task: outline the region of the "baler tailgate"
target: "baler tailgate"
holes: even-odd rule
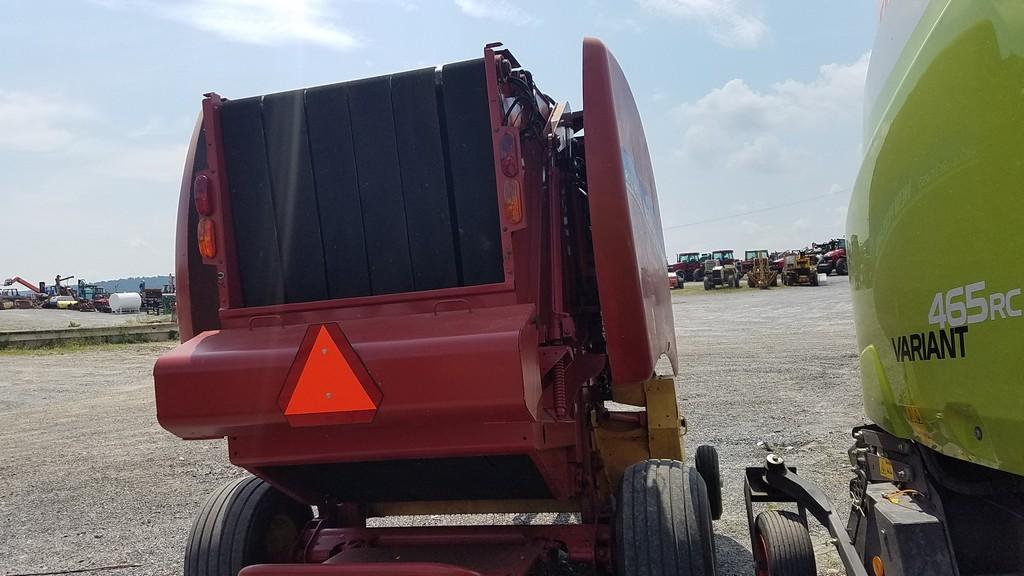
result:
[[[589,38],[584,41],[583,60],[584,118],[589,199],[597,280],[606,332],[608,353],[613,382],[619,386],[641,383],[652,377],[657,359],[665,353],[677,371],[675,332],[669,293],[665,286],[665,251],[654,175],[640,117],[627,82],[615,59],[600,41]]]

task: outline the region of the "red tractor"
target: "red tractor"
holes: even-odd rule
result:
[[[833,239],[825,243],[819,244],[812,244],[812,248],[818,255],[817,272],[828,275],[834,272],[839,275],[848,275],[847,253],[846,239]]]
[[[701,254],[697,252],[688,252],[686,253],[679,253],[675,263],[668,265],[668,272],[673,273],[683,281],[694,281],[694,273],[699,269],[703,269]]]
[[[176,276],[181,345],[158,360],[154,370],[158,421],[183,440],[226,438],[230,461],[251,473],[214,492],[197,516],[185,553],[185,576],[516,576],[585,567],[613,574],[715,574],[712,520],[721,514],[721,486],[715,449],[698,447],[694,469],[683,464],[682,431],[674,379],[655,372],[660,357],[676,372],[676,344],[654,175],[640,117],[622,70],[601,42],[587,38],[583,48],[583,112],[572,112],[542,92],[512,54],[493,43],[474,61],[239,100],[207,94],[187,157],[178,213]],[[368,517],[503,512],[572,512],[579,523],[548,525],[367,527]],[[636,406],[632,411],[605,407],[608,401]]]

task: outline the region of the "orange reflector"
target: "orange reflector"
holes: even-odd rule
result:
[[[338,327],[333,325],[310,326],[293,366],[288,383],[282,393],[281,402],[286,417],[296,425],[365,422],[371,421],[380,401],[380,392]],[[313,420],[303,417],[324,416]]]
[[[884,576],[884,567],[883,562],[880,557],[876,555],[872,559],[872,566],[875,576]]]
[[[211,259],[215,258],[217,254],[217,250],[215,237],[214,224],[210,218],[201,218],[198,224],[197,232],[199,251],[204,258]]]
[[[519,185],[517,181],[513,179],[508,179],[504,181],[503,198],[503,204],[506,218],[509,224],[519,224],[523,218],[522,200]]]

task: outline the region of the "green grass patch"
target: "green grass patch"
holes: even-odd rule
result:
[[[53,340],[42,343],[13,343],[4,347],[0,347],[0,355],[44,355],[78,353],[87,351],[124,349],[141,344],[154,344],[164,342],[176,343],[178,340],[161,340],[155,341],[148,339],[146,334],[129,334],[113,336],[73,338],[69,339]]]

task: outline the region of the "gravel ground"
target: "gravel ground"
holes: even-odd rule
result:
[[[128,564],[137,566],[109,572],[113,575],[179,575],[184,542],[193,515],[207,495],[225,480],[240,474],[228,464],[223,441],[181,442],[156,424],[150,372],[157,356],[172,347],[169,343],[102,346],[71,352],[0,352],[0,484],[0,576]],[[680,349],[679,395],[691,429],[685,440],[691,453],[699,443],[714,444],[719,449],[725,486],[725,514],[716,525],[721,575],[752,574],[742,495],[742,467],[761,462],[767,451],[757,443],[767,443],[822,486],[844,512],[848,506],[846,453],[850,428],[861,422],[860,393],[847,279],[833,277],[829,285],[817,288],[779,288],[768,291],[743,289],[706,292],[699,287],[676,291],[673,296]],[[0,311],[0,331],[13,329],[9,320],[21,314],[33,314],[22,329],[43,327],[31,322],[40,319],[65,327],[61,314],[73,319],[121,317],[51,310],[17,311]],[[410,518],[405,523],[550,522],[556,518],[545,516]],[[843,573],[821,532],[815,535],[820,574]]]
[[[846,518],[850,502],[847,485],[851,476],[846,452],[852,441],[850,429],[864,422],[849,285],[846,277],[830,277],[828,285],[817,287],[780,287],[765,291],[745,288],[707,293],[699,286],[676,292],[673,299],[679,348],[680,374],[677,383],[689,427],[685,443],[691,455],[698,444],[711,444],[718,448],[723,479],[724,513],[717,525],[720,574],[753,574],[749,537],[742,493],[744,467],[762,463],[769,445],[805,476],[820,485]],[[813,534],[820,575],[844,573],[823,529]]]
[[[71,310],[41,309],[10,309],[0,311],[0,332],[5,332],[29,330],[50,330],[74,327],[73,323],[86,328],[116,326],[128,324],[153,321],[157,319],[165,321],[169,320],[169,316],[156,316],[144,314],[114,314],[95,312],[82,312]]]

